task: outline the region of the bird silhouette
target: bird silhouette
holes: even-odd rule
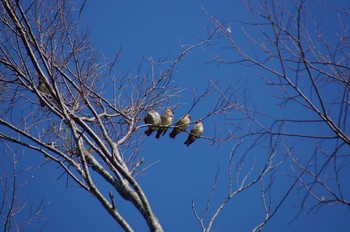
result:
[[[42,93],[44,97],[45,96],[47,97],[50,96],[50,93],[48,88],[44,81],[40,78],[39,81],[38,88],[37,86],[38,91]],[[45,102],[41,99],[40,100],[40,105],[41,107],[45,106]]]

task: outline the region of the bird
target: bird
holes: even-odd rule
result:
[[[173,119],[173,111],[170,109],[166,109],[166,110],[162,116],[161,117],[161,128],[160,126],[155,137],[156,137],[158,140],[160,136],[163,132],[163,136],[165,134],[169,127],[172,123]]]
[[[204,129],[203,125],[201,121],[197,120],[196,123],[191,130],[189,135],[187,139],[184,143],[184,144],[188,146],[187,147],[191,144],[197,139],[200,137],[204,130]]]
[[[43,80],[41,79],[39,79],[39,83],[37,88],[39,92],[40,92],[45,96],[49,96],[50,92],[49,94],[49,90],[47,86]],[[40,100],[40,105],[41,107],[45,106],[45,102],[41,99]]]
[[[151,135],[153,131],[156,131],[161,123],[161,118],[158,112],[154,110],[150,110],[152,111],[149,111],[144,119],[145,124],[149,124],[148,128],[145,132],[146,135],[149,136]]]
[[[186,115],[182,117],[179,121],[177,121],[173,130],[170,134],[169,133],[170,138],[175,138],[177,134],[178,134],[187,129],[189,125],[190,121],[190,119],[191,119],[189,114],[186,114]]]

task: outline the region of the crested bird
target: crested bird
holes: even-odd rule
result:
[[[158,130],[156,136],[156,137],[158,140],[160,136],[163,132],[163,137],[166,132],[171,124],[172,124],[173,118],[173,111],[170,109],[166,109],[166,110],[162,116],[161,117],[161,125]]]
[[[148,128],[145,132],[146,135],[149,136],[153,133],[152,132],[158,129],[160,124],[161,124],[161,118],[158,112],[154,110],[150,110],[152,111],[149,111],[144,119],[145,124],[149,124]]]
[[[175,138],[177,134],[178,134],[187,129],[189,125],[190,121],[190,119],[191,119],[189,114],[186,114],[186,115],[182,117],[179,121],[177,121],[173,130],[170,134],[169,133],[170,138]]]
[[[194,141],[200,137],[204,130],[204,129],[203,125],[201,121],[197,120],[196,123],[191,130],[189,135],[187,139],[184,143],[184,144],[188,146],[194,142]]]

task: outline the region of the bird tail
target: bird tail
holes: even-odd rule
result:
[[[167,127],[162,134],[164,136],[166,133],[168,129]]]
[[[158,131],[155,137],[158,139],[160,138],[161,133]]]
[[[169,135],[169,137],[174,139],[176,136],[176,132],[175,134],[173,130]]]
[[[148,129],[144,132],[147,136],[150,136],[153,131],[154,130]]]

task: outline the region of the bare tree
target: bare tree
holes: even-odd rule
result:
[[[203,40],[196,44],[181,47],[183,51],[172,60],[160,59],[151,59],[141,62],[136,74],[115,72],[120,56],[119,50],[112,61],[107,61],[96,51],[87,31],[81,28],[80,20],[86,2],[79,4],[66,0],[35,1],[31,3],[6,0],[1,2],[0,78],[0,136],[1,140],[19,145],[62,167],[66,175],[83,189],[93,195],[116,222],[126,231],[133,231],[133,227],[117,207],[120,195],[122,202],[130,202],[142,217],[151,231],[164,231],[136,177],[148,167],[140,155],[143,129],[148,126],[143,123],[144,116],[151,110],[179,107],[179,103],[173,100],[183,89],[172,84],[176,66],[194,49],[203,47],[215,63],[253,67],[268,87],[270,96],[277,105],[281,113],[275,114],[257,104],[248,87],[235,80],[234,84],[221,88],[220,83],[210,80],[202,92],[194,90],[192,105],[189,112],[209,96],[216,96],[216,104],[198,120],[216,116],[230,125],[228,136],[218,127],[216,137],[201,137],[212,143],[228,142],[232,149],[227,159],[228,191],[224,197],[217,195],[219,168],[202,215],[198,209],[197,202],[193,198],[192,209],[203,231],[213,231],[215,221],[232,200],[245,193],[248,188],[259,188],[261,206],[265,212],[260,223],[251,229],[262,230],[288,198],[292,191],[303,192],[300,209],[316,210],[321,206],[339,204],[349,208],[349,197],[344,190],[344,174],[350,168],[348,164],[349,134],[349,50],[345,19],[350,12],[336,9],[340,16],[340,32],[330,41],[321,29],[317,14],[305,14],[310,10],[304,1],[294,1],[281,6],[275,1],[243,1],[253,21],[249,22],[237,21],[222,22],[206,13],[214,28]],[[283,167],[283,177],[292,176],[289,187],[276,193],[272,188]],[[238,43],[236,25],[241,27],[241,33],[249,43],[249,49]],[[228,49],[219,52],[215,46],[206,47],[213,40]],[[100,179],[109,185],[111,191],[102,191]],[[216,207],[213,203],[213,197],[222,200]],[[235,59],[229,59],[232,51],[239,56]]]
[[[271,155],[278,151],[280,158],[286,159],[284,167],[289,167],[289,171],[284,170],[281,178],[295,177],[289,186],[280,197],[273,196],[272,188],[275,176],[263,177],[262,171],[260,177],[262,204],[266,214],[261,223],[254,228],[255,232],[261,230],[275,214],[293,191],[302,194],[299,213],[305,210],[315,212],[321,207],[339,205],[349,208],[350,196],[345,187],[350,167],[349,162],[350,133],[349,128],[350,98],[349,33],[347,23],[350,11],[328,5],[321,0],[309,5],[306,0],[285,2],[273,1],[243,1],[251,20],[245,21],[237,19],[224,21],[218,19],[205,12],[217,33],[216,43],[225,48],[220,50],[216,47],[205,52],[211,57],[211,62],[255,70],[254,76],[246,74],[252,79],[260,78],[266,86],[258,86],[261,91],[268,90],[263,95],[267,102],[254,103],[253,97],[243,102],[242,107],[235,108],[240,112],[236,117],[230,117],[235,128],[235,139],[255,141],[255,146],[264,142],[270,143]],[[327,19],[337,23],[330,32],[323,25],[325,19],[318,11],[321,7],[322,12],[327,12]],[[211,224],[217,213],[215,213],[207,226],[202,225],[203,219],[196,215],[204,231],[210,230]],[[218,208],[218,213],[230,200],[232,195],[229,195]],[[243,36],[249,45],[240,43]],[[280,148],[275,150],[277,140]],[[233,194],[243,188],[237,187]],[[270,110],[273,106],[275,110]],[[230,190],[232,185],[230,180]]]
[[[182,52],[172,61],[152,59],[141,63],[137,74],[114,75],[114,68],[119,59],[119,51],[111,62],[107,62],[95,51],[88,32],[80,28],[81,15],[86,2],[80,5],[64,0],[38,1],[28,2],[4,0],[1,4],[0,78],[0,82],[3,89],[1,95],[0,136],[2,140],[20,145],[37,154],[42,154],[47,160],[57,163],[73,181],[96,198],[116,222],[126,231],[133,231],[132,225],[123,217],[123,213],[117,209],[115,199],[116,194],[127,202],[131,202],[135,208],[142,216],[151,231],[164,231],[135,176],[147,168],[137,153],[142,140],[137,132],[147,126],[142,123],[144,115],[151,110],[177,106],[170,100],[182,90],[172,84],[172,77],[176,66],[192,49],[203,46],[211,39],[212,35],[197,44],[182,47]],[[234,108],[230,100],[230,96],[220,97],[211,112],[200,119],[221,114]],[[192,109],[200,101],[210,94],[219,93],[216,83],[209,82],[208,88],[201,94],[195,93]],[[109,192],[102,191],[97,180],[102,178],[113,190]],[[214,142],[219,141],[219,138],[206,138]]]

